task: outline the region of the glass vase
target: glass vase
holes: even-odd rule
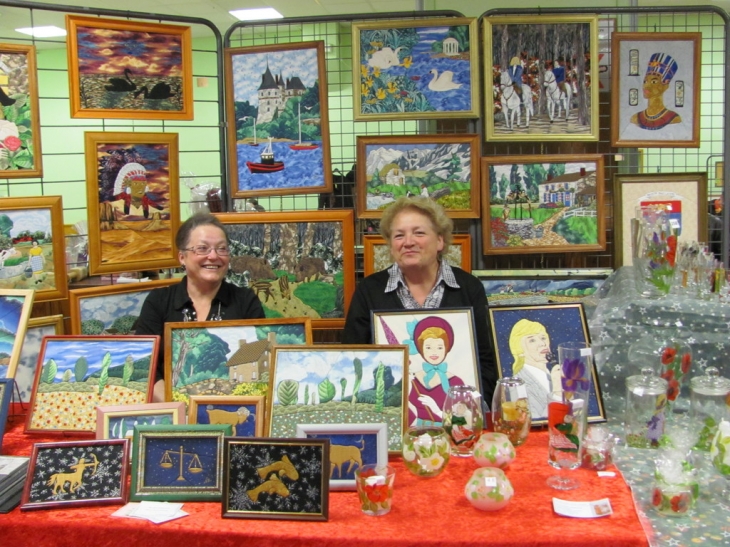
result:
[[[491,410],[493,427],[495,432],[504,434],[508,437],[513,446],[518,446],[525,442],[528,436],[531,424],[531,417],[526,387],[523,379],[516,377],[506,377],[499,380],[494,393]]]
[[[632,254],[636,287],[639,294],[645,298],[660,298],[666,296],[670,291],[674,277],[677,240],[670,222],[669,216],[663,209],[651,207],[637,209],[637,218],[632,220]]]
[[[450,388],[445,400],[443,408],[443,426],[449,437],[452,455],[467,457],[473,455],[473,448],[483,429],[483,420],[482,401],[480,392],[471,386],[459,385]]]
[[[413,475],[424,477],[434,477],[438,475],[444,470],[450,459],[450,445],[448,437],[444,429],[437,426],[414,426],[409,428],[403,436],[402,453],[405,466]]]

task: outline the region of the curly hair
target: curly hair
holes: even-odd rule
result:
[[[430,221],[437,235],[443,238],[443,248],[438,254],[439,259],[447,252],[449,247],[453,241],[453,220],[447,216],[442,206],[430,198],[419,196],[414,197],[402,197],[386,208],[382,216],[379,229],[382,236],[390,243],[392,235],[392,224],[396,216],[403,211],[413,211],[421,214],[427,217]]]

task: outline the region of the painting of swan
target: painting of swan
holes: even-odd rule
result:
[[[428,73],[434,76],[427,86],[430,90],[439,92],[442,91],[447,91],[460,88],[462,84],[453,81],[454,72],[449,70],[443,71],[441,75],[439,75],[437,69],[431,69]]]

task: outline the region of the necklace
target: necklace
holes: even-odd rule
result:
[[[652,115],[646,114],[645,110],[644,116],[649,120],[655,120],[662,117],[667,111],[667,108],[665,107],[658,113],[654,115]]]

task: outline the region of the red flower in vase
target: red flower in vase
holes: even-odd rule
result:
[[[670,266],[674,267],[675,265],[676,254],[677,244],[677,238],[675,235],[671,235],[667,238],[667,242],[668,250],[666,256]]]
[[[654,506],[658,506],[661,504],[662,500],[662,494],[660,489],[656,488],[653,491],[652,499],[652,503]]]
[[[387,484],[381,485],[365,485],[365,492],[368,500],[374,503],[381,503],[387,501],[389,496],[389,488]]]
[[[677,352],[675,348],[668,347],[663,350],[661,358],[661,363],[666,366],[672,363],[676,357]]]
[[[671,499],[670,504],[673,512],[678,513],[684,513],[688,510],[689,506],[689,494],[684,493],[673,496]]]
[[[680,386],[678,381],[673,379],[669,383],[667,394],[667,398],[671,401],[675,401],[680,391]]]
[[[681,366],[681,370],[683,374],[687,374],[689,372],[691,365],[692,361],[692,357],[690,353],[686,353],[682,355]]]
[[[664,379],[670,382],[675,379],[674,376],[674,371],[670,369],[665,371],[659,376]]]

